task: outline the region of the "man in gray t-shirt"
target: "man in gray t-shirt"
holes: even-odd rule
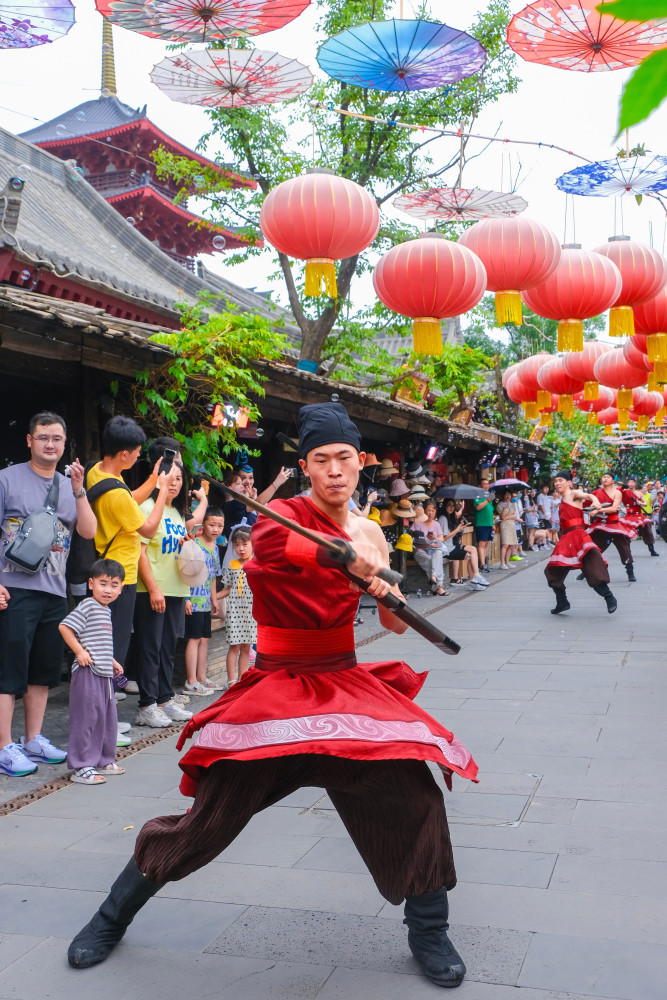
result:
[[[71,482],[55,470],[65,449],[66,431],[64,420],[55,413],[43,412],[31,418],[27,440],[31,460],[0,471],[0,774],[19,776],[34,772],[38,762],[60,763],[66,758],[65,752],[54,746],[41,733],[49,688],[59,684],[64,646],[57,626],[67,613],[65,569],[73,529],[86,538],[95,537],[96,521],[83,488],[83,468],[77,459],[70,467]],[[9,563],[5,556],[6,548],[27,516],[45,504],[55,476],[59,486],[54,543],[43,569],[36,573],[26,572]],[[23,695],[25,714],[25,736],[19,744],[12,740],[12,723],[16,695]]]

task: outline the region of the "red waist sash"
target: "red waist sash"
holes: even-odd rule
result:
[[[572,520],[561,522],[561,529],[563,533],[567,533],[568,531],[573,529],[577,527],[585,527],[585,523],[583,519],[579,520]]]
[[[255,664],[256,669],[269,672],[286,669],[293,673],[325,673],[348,669],[357,665],[353,624],[331,629],[290,629],[258,624],[257,654]]]

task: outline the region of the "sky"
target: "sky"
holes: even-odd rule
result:
[[[665,213],[658,203],[646,197],[639,207],[631,194],[620,199],[567,197],[555,188],[555,178],[583,162],[560,151],[497,142],[466,166],[464,186],[507,190],[520,168],[517,192],[529,202],[526,214],[550,226],[562,241],[577,242],[592,250],[613,235],[622,233],[667,250]],[[614,140],[620,92],[631,71],[583,74],[518,61],[522,82],[516,95],[507,95],[485,111],[475,126],[475,132],[558,145],[592,160],[612,158],[622,143]],[[77,22],[67,36],[52,44],[28,50],[3,50],[0,65],[0,125],[12,132],[22,132],[100,94],[102,20],[91,0],[76,0]],[[147,103],[149,116],[158,126],[192,148],[209,125],[203,109],[172,102],[149,81],[150,70],[166,55],[166,44],[120,28],[113,27],[118,97],[135,108]],[[257,46],[305,61],[314,73],[321,74],[316,63],[315,9],[313,5],[289,26],[257,38]],[[272,287],[266,278],[274,269],[270,248],[260,259],[234,267],[226,266],[223,253],[205,257],[205,264],[238,284],[263,290]],[[464,30],[486,4],[472,0],[431,0],[431,12],[450,25]],[[630,134],[630,146],[643,143],[654,153],[667,153],[667,106]],[[439,140],[439,154],[449,159],[458,147],[457,138]],[[355,300],[370,295],[370,285],[361,283]],[[525,7],[525,0],[511,0],[513,13]],[[470,153],[481,151],[486,144],[481,141],[470,145]],[[404,3],[404,17],[411,17],[411,3]],[[449,173],[447,183],[454,183],[455,177]]]

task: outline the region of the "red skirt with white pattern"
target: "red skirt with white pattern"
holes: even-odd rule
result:
[[[595,531],[601,531],[611,535],[622,535],[632,539],[637,538],[637,532],[635,526],[629,523],[624,523],[625,518],[613,522],[593,521],[587,530],[591,534]]]
[[[582,569],[582,558],[591,550],[600,551],[583,527],[575,527],[566,531],[559,540],[550,557],[548,564],[573,569]]]
[[[627,528],[637,533],[638,529],[646,525],[653,526],[652,518],[641,512],[626,513],[620,520],[620,523],[624,524]]]

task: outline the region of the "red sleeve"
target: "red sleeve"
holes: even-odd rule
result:
[[[253,558],[262,564],[276,563],[283,564],[287,563],[299,568],[318,565],[338,565],[327,559],[323,551],[316,543],[273,521],[261,513],[252,529]],[[293,513],[291,509],[281,509],[279,500],[271,505],[281,514],[292,517]]]

